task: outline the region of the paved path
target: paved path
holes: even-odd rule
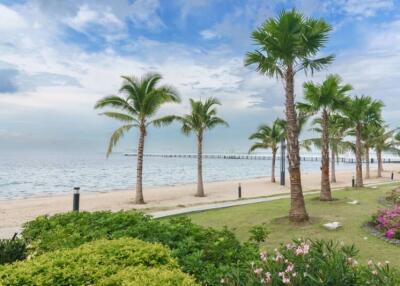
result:
[[[155,218],[159,218],[185,214],[196,212],[200,212],[209,210],[225,208],[231,207],[251,204],[272,201],[285,198],[289,198],[291,194],[285,194],[283,195],[278,195],[266,197],[247,199],[243,199],[239,200],[222,202],[218,203],[207,204],[195,206],[162,211],[147,213]],[[11,238],[15,232],[19,233],[23,230],[19,225],[14,227],[0,228],[0,239],[5,238]],[[394,181],[378,183],[370,184],[364,184],[368,187],[374,186],[391,184],[400,182],[400,180],[394,180]],[[304,193],[304,195],[318,194],[320,191],[309,191]],[[336,188],[338,189],[333,189],[333,191],[339,190],[344,188]]]

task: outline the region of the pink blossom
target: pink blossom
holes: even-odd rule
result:
[[[396,230],[394,229],[390,229],[385,232],[385,236],[390,239],[392,239],[394,236],[396,232]]]

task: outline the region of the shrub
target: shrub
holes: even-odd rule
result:
[[[177,260],[183,271],[191,274],[204,284],[211,285],[220,285],[220,278],[231,273],[243,273],[247,275],[247,269],[249,261],[257,257],[258,249],[256,244],[241,244],[232,232],[226,229],[218,230],[202,227],[192,223],[189,219],[183,217],[166,220],[155,220],[141,213],[131,211],[114,213],[108,212],[88,212],[60,214],[50,217],[42,216],[26,224],[22,236],[31,244],[33,253],[41,253],[52,250],[76,247],[86,242],[102,238],[113,239],[124,237],[136,238],[150,242],[158,242],[167,246],[172,250],[172,254]],[[235,277],[240,281],[245,281],[246,277],[242,274]]]
[[[190,277],[185,275],[177,270],[177,263],[170,255],[170,251],[161,245],[148,243],[134,239],[124,238],[116,240],[100,240],[85,244],[77,248],[59,250],[38,256],[30,260],[19,262],[9,265],[3,267],[0,272],[0,285],[11,286],[33,285],[48,286],[58,285],[59,286],[67,286],[96,285],[108,277],[115,275],[129,267],[140,267],[139,270],[132,269],[139,273],[158,267],[162,267],[167,271],[176,271],[182,279],[194,282]],[[149,282],[142,285],[151,285],[157,277],[148,275],[141,274],[142,279],[149,279]],[[130,275],[123,280],[128,283],[135,281]],[[166,281],[169,280],[168,276],[164,275]],[[152,273],[157,273],[158,270],[152,270]],[[158,271],[164,273],[162,269]],[[170,281],[175,281],[171,277]]]
[[[385,196],[386,201],[387,201],[393,204],[399,204],[400,202],[400,188],[397,188],[393,190],[387,193],[386,194],[386,198]]]
[[[106,278],[99,282],[99,286],[136,286],[140,285],[151,286],[192,286],[197,285],[191,277],[177,269],[159,268],[154,268],[148,269],[141,267],[129,267],[108,278]]]
[[[389,239],[400,239],[400,205],[396,205],[396,206],[390,209],[380,209],[377,214],[374,215],[371,222],[375,229],[379,230],[381,232]]]
[[[245,285],[269,285],[273,286],[284,285],[309,286],[326,285],[330,285],[334,286],[338,285],[355,286],[363,285],[380,286],[380,285],[391,286],[399,285],[400,281],[399,274],[390,269],[388,265],[375,264],[370,260],[367,265],[363,266],[359,265],[355,259],[357,251],[353,246],[341,246],[337,243],[332,241],[309,241],[311,240],[302,241],[298,240],[284,246],[284,245],[272,252],[261,252],[258,260],[253,265],[252,270],[252,279]],[[222,280],[222,284],[229,285],[236,285],[228,278]]]
[[[26,245],[24,241],[21,239],[17,238],[15,239],[0,239],[0,265],[2,264],[11,263],[15,261],[22,260],[26,258]]]

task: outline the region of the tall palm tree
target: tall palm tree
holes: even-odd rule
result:
[[[388,131],[385,127],[380,126],[376,131],[374,139],[372,142],[372,146],[376,150],[378,167],[377,176],[382,177],[383,166],[382,157],[382,152],[387,152],[392,153],[398,155],[400,154],[400,150],[398,145],[398,140],[400,137],[399,133],[395,135],[395,133],[399,128],[393,129]]]
[[[351,85],[347,84],[343,85],[341,83],[341,78],[337,75],[329,75],[322,84],[316,84],[310,81],[303,84],[305,102],[301,103],[298,103],[298,108],[308,113],[313,114],[320,113],[322,131],[321,136],[321,185],[320,200],[325,201],[331,201],[332,198],[329,175],[329,157],[330,153],[329,148],[329,118],[332,113],[341,109],[345,104],[347,100],[346,93],[352,89]]]
[[[143,160],[145,138],[148,126],[152,124],[158,126],[169,118],[163,117],[156,119],[153,118],[162,105],[172,102],[180,102],[180,98],[176,90],[169,86],[163,85],[159,85],[162,75],[155,73],[149,73],[140,78],[132,76],[122,76],[123,82],[119,92],[122,96],[115,95],[107,96],[99,100],[95,105],[95,109],[109,108],[113,108],[114,110],[101,113],[101,114],[117,120],[124,124],[112,133],[107,152],[107,157],[111,154],[113,149],[117,143],[124,135],[128,131],[133,128],[139,128],[139,139],[137,151],[136,195],[135,204],[145,204],[143,195],[142,182]]]
[[[281,119],[276,119],[273,123],[271,127],[265,124],[261,125],[257,130],[258,131],[254,133],[249,137],[250,141],[256,139],[257,141],[251,146],[249,152],[252,152],[257,149],[271,149],[272,153],[271,182],[275,183],[275,173],[276,155],[279,148],[280,141],[285,137],[285,131],[281,123]]]
[[[379,100],[374,100],[368,96],[357,96],[349,100],[346,105],[344,111],[345,116],[352,122],[355,130],[356,143],[355,144],[356,168],[356,178],[355,187],[363,187],[362,166],[362,129],[369,124],[374,125],[380,125],[382,120],[381,117],[381,110],[383,106],[383,102]]]
[[[329,118],[329,127],[328,131],[329,137],[329,146],[331,153],[331,157],[330,161],[331,165],[330,172],[331,170],[330,177],[332,183],[336,183],[336,161],[339,155],[349,150],[353,150],[355,145],[350,142],[343,139],[349,135],[349,130],[351,123],[348,119],[339,114],[331,114]],[[322,149],[322,137],[316,138],[307,139],[303,141],[305,146],[313,145],[318,148]],[[323,133],[322,122],[321,118],[317,118],[313,120],[313,125],[318,125],[312,128],[312,131],[321,134]]]
[[[198,175],[196,196],[201,197],[205,197],[203,182],[202,161],[203,147],[204,131],[212,129],[218,125],[230,126],[223,119],[217,116],[217,112],[216,105],[221,105],[218,99],[212,97],[205,100],[204,102],[200,100],[198,101],[190,99],[191,111],[190,113],[182,116],[168,116],[164,121],[159,123],[167,124],[175,120],[182,124],[182,131],[186,136],[193,132],[197,138],[197,145],[198,151],[197,155]]]
[[[314,59],[313,58],[324,45],[328,38],[328,34],[331,30],[331,26],[321,19],[308,18],[294,10],[289,11],[282,11],[277,18],[271,18],[266,20],[257,30],[252,33],[252,39],[260,48],[252,52],[248,52],[245,59],[245,66],[256,64],[258,72],[265,75],[282,79],[284,83],[286,116],[288,136],[288,156],[290,177],[291,201],[291,208],[289,214],[290,220],[295,222],[308,221],[308,215],[306,209],[302,190],[300,164],[297,118],[294,96],[294,80],[296,73],[302,70],[312,72],[319,71],[334,60],[332,55],[325,57]]]

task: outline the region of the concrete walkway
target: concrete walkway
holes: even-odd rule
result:
[[[242,199],[233,201],[220,202],[218,203],[206,204],[169,210],[146,213],[155,218],[160,218],[172,216],[192,213],[225,208],[252,204],[277,200],[286,198],[290,198],[290,194],[285,194],[283,195],[277,195],[266,197],[246,199]],[[16,226],[14,227],[0,228],[0,239],[11,238],[16,232],[19,233],[23,230],[21,226]],[[394,181],[378,183],[366,184],[365,183],[365,187],[370,187],[382,185],[386,185],[394,183],[399,183],[400,180],[392,180]],[[309,195],[318,194],[320,191],[310,191],[304,192],[304,196]],[[332,189],[332,191],[342,190],[344,188],[338,188],[336,189]]]

